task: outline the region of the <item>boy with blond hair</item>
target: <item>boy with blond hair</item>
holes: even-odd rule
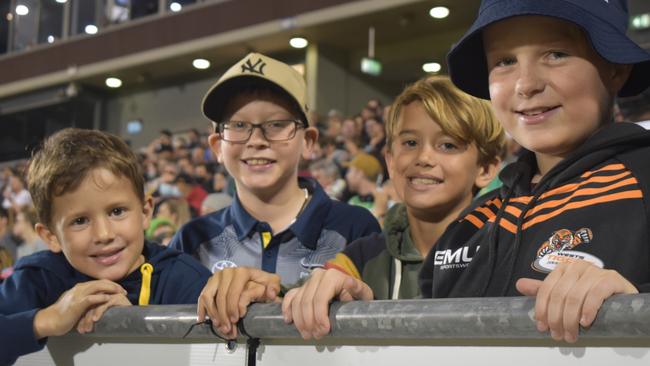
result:
[[[152,209],[151,199],[145,199],[143,175],[137,158],[122,139],[104,132],[69,128],[52,135],[31,160],[28,175],[29,189],[39,216],[36,231],[50,249],[23,258],[16,263],[13,274],[0,285],[0,344],[14,346],[0,347],[0,364],[11,364],[20,356],[43,348],[49,336],[63,335],[75,327],[81,333],[92,331],[93,325],[110,306],[161,304],[194,304],[211,273],[188,255],[169,250],[153,242],[145,242],[144,231],[148,226]]]
[[[367,299],[401,299],[418,297],[420,293],[417,281],[422,262],[443,232],[472,202],[474,195],[494,178],[505,139],[503,131],[493,114],[488,103],[457,90],[448,78],[436,76],[422,79],[407,87],[392,104],[386,125],[387,145],[386,161],[391,179],[398,195],[404,201],[389,210],[384,221],[384,232],[356,240],[325,265],[326,270],[315,270],[310,278],[302,287],[289,291],[282,304],[285,319],[294,323],[304,338],[320,338],[329,332],[328,303],[335,298],[347,299],[361,295]]]

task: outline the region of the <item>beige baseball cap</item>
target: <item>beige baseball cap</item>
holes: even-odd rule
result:
[[[224,110],[228,102],[232,88],[238,83],[247,79],[251,81],[270,82],[283,90],[296,102],[300,109],[302,121],[308,126],[307,114],[308,108],[306,103],[307,97],[306,85],[303,76],[289,65],[259,53],[250,53],[224,73],[216,83],[212,85],[202,100],[202,108],[204,116],[217,123],[222,122]]]

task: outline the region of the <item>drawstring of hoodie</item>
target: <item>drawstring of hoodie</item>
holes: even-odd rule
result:
[[[499,229],[499,224],[505,212],[505,210],[514,192],[514,188],[518,182],[522,174],[518,172],[513,182],[508,189],[505,195],[501,206],[498,211],[493,224],[488,233],[488,271],[486,279],[482,288],[478,295],[480,297],[485,297],[494,273],[496,266],[496,261],[498,253]]]

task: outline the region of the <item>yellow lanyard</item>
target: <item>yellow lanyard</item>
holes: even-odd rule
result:
[[[153,266],[148,263],[144,263],[140,268],[142,275],[142,283],[139,298],[139,306],[145,306],[149,305],[150,297],[151,278],[153,271]]]

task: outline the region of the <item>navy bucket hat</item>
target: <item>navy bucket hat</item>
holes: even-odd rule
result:
[[[619,92],[619,97],[632,96],[642,92],[650,85],[650,54],[626,36],[629,19],[626,0],[483,0],[476,20],[460,41],[453,46],[447,56],[450,76],[455,85],[465,92],[480,98],[489,99],[487,63],[481,33],[486,26],[507,18],[525,15],[537,15],[555,17],[575,24],[584,30],[593,47],[600,56],[611,63],[634,65],[630,77]]]

